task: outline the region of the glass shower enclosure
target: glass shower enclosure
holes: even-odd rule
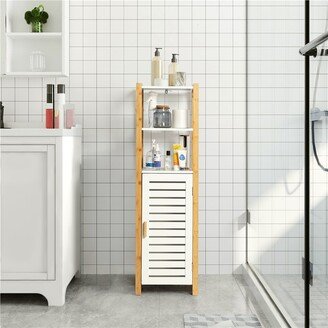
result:
[[[247,206],[250,218],[247,228],[247,262],[291,327],[328,327],[328,172],[323,169],[328,166],[328,116],[317,119],[310,115],[308,141],[305,137],[305,113],[304,109],[305,89],[304,79],[305,75],[304,57],[299,54],[299,48],[304,45],[304,32],[307,12],[311,39],[327,30],[327,15],[328,5],[326,1],[300,1],[296,0],[282,1],[257,1],[249,0],[247,7],[247,173]],[[309,114],[316,108],[320,110],[328,110],[328,56],[318,56],[310,59],[309,93],[310,99]],[[310,217],[304,215],[306,171],[305,161],[306,141],[310,153],[308,175],[310,179]],[[310,286],[304,283],[304,260],[308,249],[313,278]],[[318,47],[319,53],[328,47],[328,43]],[[314,155],[316,150],[318,161]]]

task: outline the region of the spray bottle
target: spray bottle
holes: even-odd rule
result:
[[[148,104],[148,127],[152,128],[153,126],[153,112],[157,105],[157,100],[158,94],[154,92],[150,92],[146,101]]]

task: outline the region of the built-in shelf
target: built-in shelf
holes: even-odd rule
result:
[[[36,40],[43,39],[59,39],[62,37],[62,33],[33,33],[9,32],[5,35],[9,38],[17,40],[20,39],[25,39],[23,40],[30,39]]]
[[[144,169],[143,168],[142,173],[160,174],[191,174],[194,172],[191,170],[181,170],[177,171],[173,170],[162,170],[148,169]]]
[[[193,90],[193,86],[142,86],[142,89],[145,90],[151,90],[174,91],[191,91]]]
[[[193,128],[142,128],[142,131],[157,132],[192,132],[193,130]]]
[[[69,72],[69,1],[61,0],[44,0],[42,4],[49,15],[49,19],[43,26],[43,33],[32,32],[31,26],[27,24],[24,18],[25,11],[32,9],[37,4],[30,0],[22,0],[18,1],[8,0],[4,0],[0,2],[0,75],[5,76],[20,76],[27,77],[31,76],[44,77],[49,77],[68,76]],[[34,63],[38,63],[38,53],[42,58],[43,71],[38,71],[33,65],[33,55],[35,60]]]

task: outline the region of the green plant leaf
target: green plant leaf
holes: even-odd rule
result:
[[[34,7],[31,11],[27,11],[24,16],[27,23],[28,24],[30,24],[32,22],[39,22],[43,24],[45,24],[47,21],[49,17],[48,13],[44,11],[44,7],[41,3],[38,7]]]
[[[40,22],[44,24],[46,23],[49,16],[48,13],[43,11],[43,12],[40,13]]]
[[[31,11],[27,11],[25,14],[25,19],[28,25],[29,24],[30,24],[32,20],[32,16]]]
[[[36,7],[32,10],[32,15],[34,18],[38,18],[40,15],[39,9]]]

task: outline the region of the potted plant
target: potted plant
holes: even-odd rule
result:
[[[37,8],[36,6],[33,10],[25,12],[25,19],[27,23],[27,24],[31,24],[32,30],[32,32],[42,32],[42,27],[47,21],[49,17],[48,13],[44,11],[44,7],[41,3]]]

